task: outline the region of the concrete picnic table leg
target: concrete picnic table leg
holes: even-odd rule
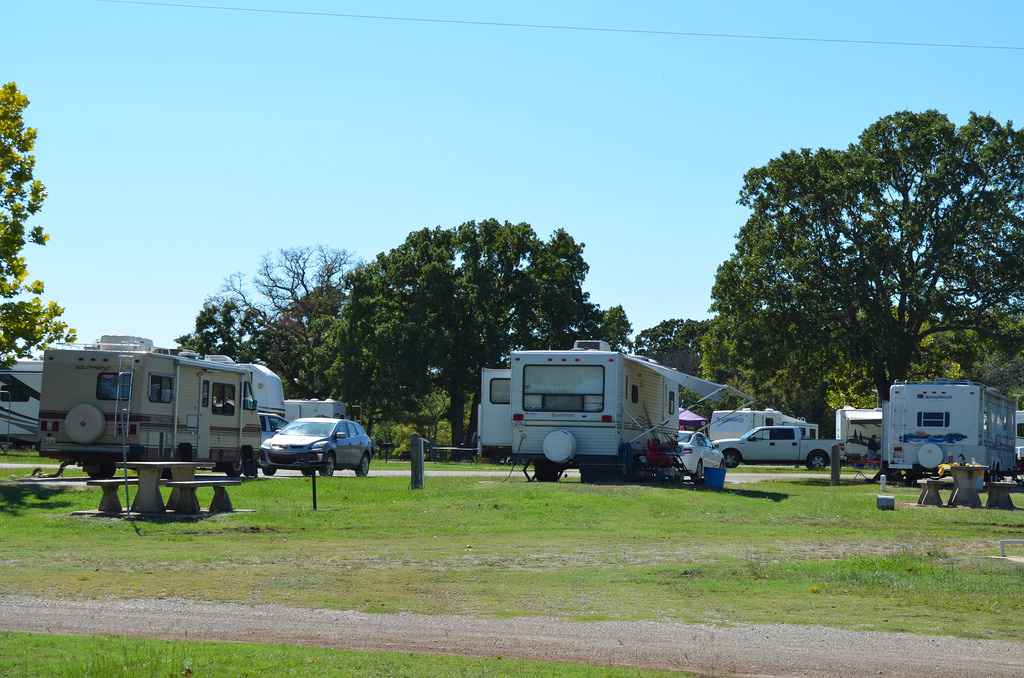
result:
[[[132,505],[132,511],[138,513],[162,513],[165,508],[159,488],[161,468],[137,468],[138,478],[138,489]]]
[[[940,488],[937,484],[931,483],[926,483],[921,490],[918,501],[918,505],[927,506],[942,506],[943,504],[940,492]]]
[[[188,466],[181,467],[175,466],[171,466],[171,476],[173,481],[190,481],[194,479],[194,467]],[[176,506],[179,501],[179,497],[178,488],[172,488],[170,495],[167,502],[167,506]],[[199,513],[198,509],[194,512]]]
[[[201,513],[201,508],[196,495],[196,488],[192,487],[183,487],[179,488],[172,488],[172,495],[167,504],[178,514],[188,514],[192,515]]]
[[[98,511],[106,513],[122,513],[122,506],[119,500],[119,491],[122,486],[118,485],[108,484],[102,486],[102,495]]]
[[[972,471],[954,471],[955,488],[948,503],[949,506],[964,506],[974,508],[980,508],[982,504],[977,489],[977,480],[976,473]]]
[[[991,508],[1007,510],[1015,510],[1015,507],[1010,496],[1008,487],[1000,485],[990,485],[986,503],[986,508]]]
[[[214,495],[209,508],[209,513],[233,512],[233,506],[229,497],[226,487],[216,485],[213,487]]]

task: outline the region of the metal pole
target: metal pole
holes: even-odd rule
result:
[[[831,485],[836,486],[840,485],[840,457],[841,455],[839,446],[833,446],[831,449]]]
[[[312,486],[312,501],[313,511],[317,511],[317,502],[316,479],[317,471],[315,467],[311,476]]]

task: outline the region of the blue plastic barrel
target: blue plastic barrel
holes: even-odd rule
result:
[[[726,472],[726,468],[706,468],[704,471],[704,485],[707,489],[716,490],[723,490],[725,485]]]

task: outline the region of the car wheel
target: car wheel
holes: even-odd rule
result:
[[[736,468],[742,461],[742,457],[738,450],[734,449],[728,449],[723,452],[723,457],[724,463],[727,468]]]
[[[101,463],[93,465],[87,465],[83,467],[83,469],[90,479],[108,479],[113,477],[116,471],[115,465],[111,463]]]
[[[266,466],[261,468],[262,471],[265,476],[272,476],[276,474],[278,468],[271,466]]]
[[[301,469],[301,472],[303,476],[308,477],[315,475],[315,469]]]
[[[229,478],[239,478],[242,474],[242,464],[241,459],[235,459],[234,461],[223,464],[224,471]]]
[[[824,468],[829,465],[830,461],[828,455],[824,452],[819,450],[811,452],[808,456],[806,466],[810,469],[819,469]]]
[[[695,485],[699,485],[703,484],[704,476],[704,471],[703,460],[699,458],[696,468],[695,472],[691,474],[691,478]]]
[[[324,477],[333,476],[335,471],[335,457],[333,452],[327,455],[320,469],[320,475]]]
[[[365,477],[368,475],[370,464],[370,456],[364,453],[360,460],[359,465],[356,467],[355,472],[358,477]]]

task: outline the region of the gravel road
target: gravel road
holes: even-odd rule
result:
[[[216,640],[308,644],[338,648],[426,652],[478,656],[495,656],[685,670],[718,675],[769,676],[1020,676],[1024,670],[1024,644],[990,640],[970,640],[891,633],[856,632],[809,626],[771,625],[742,625],[727,627],[661,622],[570,622],[547,618],[490,619],[456,616],[428,616],[408,614],[373,614],[264,605],[217,604],[172,600],[53,600],[0,594],[0,630],[68,634],[112,634],[171,639]]]

